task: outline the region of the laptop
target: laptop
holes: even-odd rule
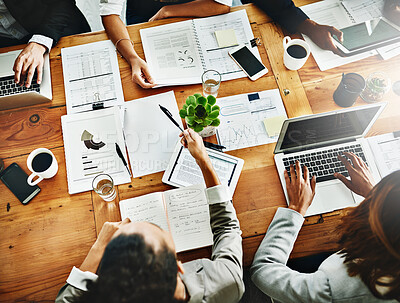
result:
[[[367,141],[364,137],[385,107],[386,102],[372,105],[363,106],[337,111],[288,119],[283,124],[274,153],[275,162],[287,202],[289,202],[286,190],[286,185],[284,177],[284,169],[289,172],[290,164],[294,164],[296,160],[309,168],[311,176],[317,176],[316,193],[312,203],[305,216],[316,215],[351,206],[355,206],[365,198],[352,193],[344,184],[333,176],[334,172],[339,172],[348,177],[348,173],[343,164],[336,157],[346,151],[356,154],[366,162],[371,171],[375,181],[378,182],[381,178],[375,163],[375,160]]]
[[[42,78],[42,82],[39,86],[36,82],[36,74],[29,89],[24,86],[20,86],[14,82],[14,73],[13,69],[14,63],[21,50],[18,50],[0,54],[0,110],[22,107],[41,103],[50,102],[52,98],[51,80],[50,71],[49,57],[48,53],[45,54]]]

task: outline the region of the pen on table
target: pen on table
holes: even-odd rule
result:
[[[119,159],[120,157],[124,165],[128,171],[128,172],[131,178],[132,176],[132,175],[129,169],[128,165],[126,161],[118,144],[116,143],[115,142],[116,149],[117,155],[118,153]]]
[[[183,130],[175,120],[172,116],[172,114],[164,107],[159,104],[160,109],[164,112],[171,121],[183,132]],[[222,151],[222,149],[225,149],[226,147],[219,145],[215,144],[205,141],[203,141],[205,146],[211,148],[216,149]]]

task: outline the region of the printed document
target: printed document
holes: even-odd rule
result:
[[[103,109],[71,115],[65,115],[61,117],[64,145],[68,185],[68,192],[71,194],[92,190],[92,181],[96,175],[103,173],[109,174],[113,179],[115,185],[130,183],[130,176],[118,155],[116,151],[115,142],[120,146],[123,156],[127,158],[122,129],[122,124],[120,120],[120,111],[118,107],[111,108]]]
[[[175,120],[183,127],[174,93],[172,90],[168,92],[130,101],[125,103],[125,113],[124,130],[126,142],[128,150],[132,173],[134,177],[138,177],[149,174],[164,171],[167,167],[176,143],[179,139],[180,130],[173,124],[160,108],[160,104],[169,110]]]
[[[375,161],[382,178],[391,173],[395,171],[400,169],[400,136],[399,132],[395,132],[382,135],[375,136],[367,138],[367,140],[371,148],[374,155]]]
[[[157,225],[163,229],[170,232],[175,243],[176,251],[179,252],[211,245],[213,244],[213,236],[210,225],[209,205],[205,194],[204,185],[193,185],[195,186],[185,187],[178,189],[154,193],[138,197],[120,201],[121,219],[129,218],[133,222],[147,221]]]
[[[235,62],[229,57],[228,53],[235,45],[220,47],[215,33],[216,31],[233,30],[238,44],[243,44],[248,45],[252,52],[260,59],[260,55],[256,46],[253,49],[250,45],[250,40],[254,38],[245,9],[239,11],[212,17],[189,20],[140,30],[140,34],[147,63],[157,86],[166,85],[180,85],[201,83],[201,76],[204,71],[208,69],[214,69],[221,73],[223,81],[237,78],[246,77],[245,73],[241,70]]]
[[[217,103],[220,107],[220,119],[221,123],[217,130],[217,138],[220,144],[226,147],[227,151],[261,145],[276,142],[279,134],[269,135],[264,125],[264,120],[270,118],[280,116],[287,117],[285,109],[278,89],[273,89],[254,93],[231,96],[217,99]]]
[[[72,47],[62,48],[61,52],[65,91],[66,97],[67,113],[69,114],[92,110],[95,106],[106,107],[123,104],[124,100],[117,57],[114,45],[110,40],[106,40]]]

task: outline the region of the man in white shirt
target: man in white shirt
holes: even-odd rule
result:
[[[37,82],[40,84],[42,76],[43,60],[44,53],[50,51],[61,37],[74,34],[90,31],[90,28],[85,18],[76,6],[74,0],[59,0],[55,1],[45,0],[27,0],[23,1],[9,0],[0,0],[0,47],[4,47],[28,43],[16,60],[14,65],[15,77],[15,82],[24,84],[29,87],[36,70],[37,73]]]
[[[170,0],[166,1],[160,0],[127,0],[127,24],[149,21],[173,17],[204,17],[221,14],[229,12],[233,0]],[[131,66],[132,72],[132,81],[144,88],[150,88],[155,85],[147,66],[146,62],[138,56],[131,41],[125,25],[119,16],[121,15],[125,0],[100,0],[100,12],[105,30],[119,52]]]
[[[240,227],[231,199],[228,187],[221,184],[206,151],[201,137],[189,128],[183,134],[182,144],[187,147],[201,169],[207,187],[206,194],[209,203],[210,221],[214,243],[212,249],[211,259],[206,258],[194,260],[183,264],[177,260],[174,243],[170,233],[153,224],[146,222],[129,222],[129,219],[116,223],[105,223],[96,241],[79,269],[74,267],[65,285],[61,289],[55,302],[94,302],[98,303],[123,302],[169,303],[178,302],[201,303],[233,303],[239,301],[244,291],[244,285],[242,279],[242,243]]]

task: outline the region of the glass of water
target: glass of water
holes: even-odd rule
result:
[[[207,70],[202,74],[202,78],[203,94],[206,98],[208,95],[212,95],[216,98],[218,94],[218,90],[220,86],[221,80],[221,75],[218,71],[214,70]]]
[[[93,190],[105,201],[109,202],[114,200],[116,196],[116,191],[113,180],[111,176],[107,174],[99,174],[93,179],[92,186]]]

